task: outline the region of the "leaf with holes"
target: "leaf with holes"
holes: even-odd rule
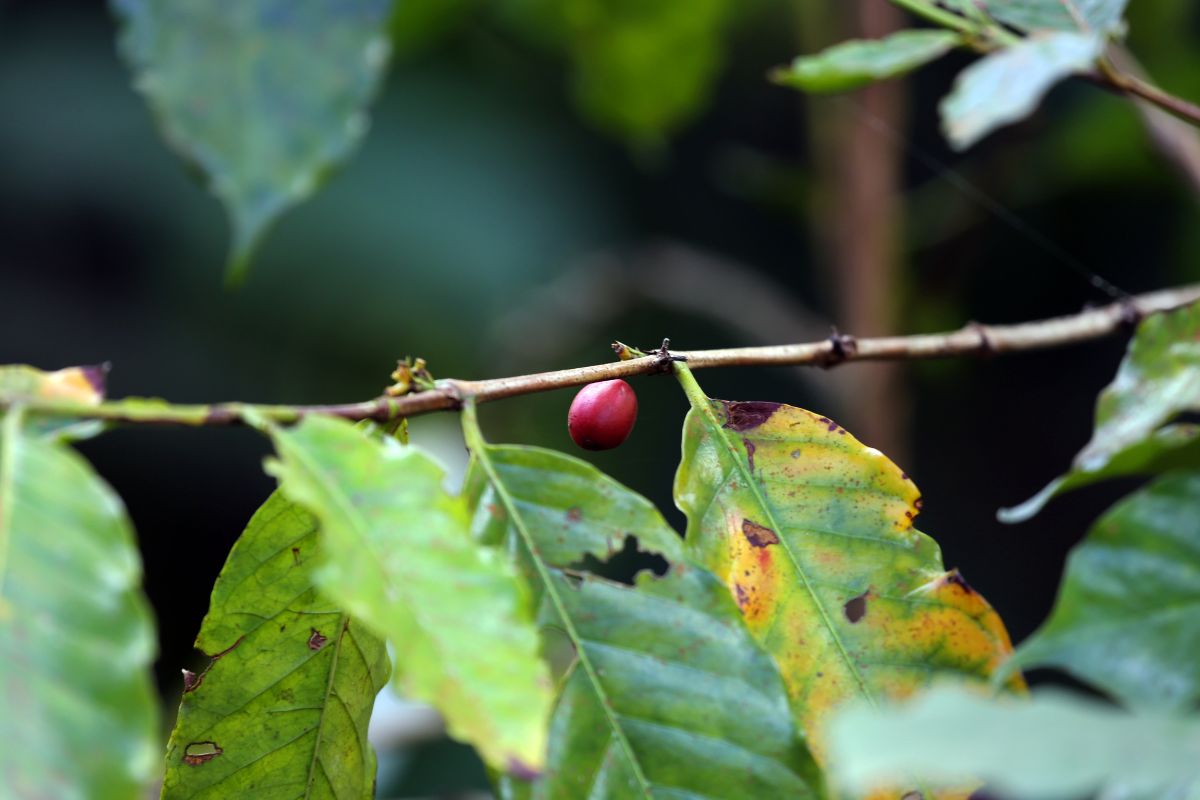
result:
[[[155,654],[156,640],[149,606],[140,589],[141,565],[131,526],[119,499],[80,456],[64,445],[26,431],[19,406],[0,420],[0,743],[0,765],[6,797],[128,800],[143,797],[158,764],[158,702],[149,667]]]
[[[445,717],[450,734],[473,745],[491,767],[527,775],[541,769],[545,758],[546,730],[552,699],[549,673],[538,655],[538,638],[527,593],[517,575],[492,549],[471,540],[466,502],[445,492],[443,470],[423,451],[388,438],[373,438],[344,421],[310,416],[293,429],[273,429],[279,459],[268,464],[288,497],[309,509],[321,521],[325,566],[317,572],[320,587],[352,615],[386,636],[395,648],[397,684],[404,694],[433,704]]]
[[[234,547],[214,587],[211,603],[195,645],[212,659],[201,674],[185,673],[179,716],[167,750],[163,799],[228,797],[373,798],[376,758],[365,737],[375,696],[387,682],[389,663],[383,640],[355,621],[315,588],[315,564],[319,546],[318,529],[314,517],[275,492],[254,515]]]
[[[1021,120],[1033,112],[1047,92],[1060,81],[1091,67],[1103,50],[1103,37],[1090,33],[1063,32],[1035,34],[1016,44],[988,55],[967,67],[957,77],[953,90],[943,98],[939,106],[944,133],[956,149],[965,149],[997,128]]]
[[[1007,632],[994,610],[955,571],[945,572],[937,543],[912,527],[922,501],[914,483],[881,453],[858,442],[835,422],[802,409],[776,403],[719,401],[706,398],[685,366],[676,367],[692,407],[684,427],[683,456],[675,481],[675,501],[688,518],[687,545],[694,558],[714,572],[734,594],[751,631],[779,663],[797,716],[819,761],[825,754],[820,722],[837,706],[856,697],[872,701],[908,695],[942,672],[984,682],[1011,650]],[[1009,683],[1014,690],[1022,685],[1018,675]]]
[[[473,458],[467,484],[477,538],[505,546],[522,566],[541,599],[540,621],[548,644],[561,637],[573,656],[556,703],[546,775],[531,785],[504,780],[501,796],[516,798],[658,798],[823,797],[820,774],[798,738],[777,669],[748,634],[727,591],[710,573],[685,561],[680,540],[648,501],[577,459],[537,448],[485,445],[471,417],[465,424]],[[588,556],[603,559],[621,548],[627,537],[635,537],[641,549],[664,557],[670,566],[661,578],[644,571],[629,587],[571,569]]]
[[[1165,476],[1120,502],[1094,525],[1086,538],[1071,551],[1055,607],[1046,623],[1018,649],[1010,667],[1056,666],[1103,689],[1129,706],[1190,712],[1200,701],[1200,662],[1193,655],[1200,652],[1200,514],[1200,472],[1188,472]]]
[[[1104,34],[1118,32],[1128,0],[987,0],[985,5],[987,12],[997,20],[1026,31],[1053,30],[1074,32],[1090,30]]]
[[[954,32],[941,30],[904,30],[879,40],[855,40],[842,43],[815,55],[798,57],[787,67],[775,71],[771,77],[777,83],[811,92],[838,92],[850,90],[873,82],[899,76],[939,58],[962,43],[962,38]]]
[[[1200,721],[1163,714],[1130,714],[1093,700],[1053,690],[1036,692],[1031,700],[993,699],[952,686],[939,687],[896,707],[873,708],[859,704],[837,715],[831,722],[832,779],[849,791],[864,791],[913,770],[932,784],[956,785],[967,775],[980,776],[1005,797],[1044,800],[1098,796],[1110,800],[1195,800],[1200,787]]]
[[[262,233],[283,213],[312,194],[327,171],[351,153],[366,132],[366,107],[380,84],[387,63],[390,0],[241,0],[235,4],[200,0],[109,0],[123,25],[121,49],[169,142],[207,176],[211,188],[226,207],[233,229],[229,261],[229,279],[240,280]]]
[[[1154,474],[1175,469],[1200,467],[1200,450],[1196,426],[1190,424],[1164,425],[1180,414],[1200,411],[1200,303],[1150,316],[1140,324],[1113,381],[1098,396],[1095,415],[1095,428],[1092,438],[1075,458],[1070,472],[1052,482],[1036,496],[1014,508],[1001,512],[1001,520],[1016,523],[1034,515],[1053,497],[1068,490],[1111,477]]]

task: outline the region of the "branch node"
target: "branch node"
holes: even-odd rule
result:
[[[817,362],[821,368],[828,369],[841,364],[856,355],[858,348],[857,340],[853,336],[840,333],[836,326],[832,326],[830,335],[827,340],[829,348]]]
[[[1145,315],[1132,297],[1128,297],[1119,302],[1119,321],[1122,327],[1131,330],[1136,328],[1140,323],[1144,319]]]
[[[443,380],[438,382],[436,389],[445,395],[451,402],[451,407],[455,410],[462,410],[466,394],[458,381],[453,379]]]
[[[967,329],[975,333],[978,338],[978,343],[976,349],[976,354],[981,357],[987,358],[995,355],[997,350],[990,336],[987,326],[976,321],[972,321],[967,324]]]

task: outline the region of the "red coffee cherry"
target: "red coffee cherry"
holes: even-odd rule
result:
[[[616,379],[589,384],[582,388],[573,401],[568,414],[568,430],[574,442],[582,448],[589,450],[604,450],[617,447],[628,437],[634,426],[637,414],[637,400],[633,388],[624,380]]]

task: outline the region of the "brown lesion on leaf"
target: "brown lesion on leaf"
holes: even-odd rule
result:
[[[579,522],[583,517],[582,511],[578,506],[574,506],[566,510],[566,517],[569,523]]]
[[[780,540],[777,534],[769,528],[765,527],[748,519],[743,519],[742,526],[742,531],[745,537],[752,547],[763,548],[771,545],[778,544]]]
[[[717,401],[724,404],[726,412],[726,419],[724,427],[738,432],[742,432],[756,428],[764,423],[783,405],[775,402],[751,401],[747,402],[725,401]]]
[[[736,602],[740,609],[744,610],[749,601],[749,597],[745,588],[739,583],[734,584]]]
[[[756,446],[753,441],[747,438],[743,438],[743,443],[746,450],[749,468],[753,473],[754,467],[754,458],[756,450]]]
[[[184,686],[183,692],[186,694],[196,690],[202,683],[205,677],[218,661],[241,644],[246,635],[243,635],[227,648],[215,654],[211,655],[205,654],[210,660],[208,665],[198,674],[186,669],[182,670]]]
[[[183,679],[183,692],[186,693],[190,692],[197,688],[202,683],[203,674],[198,674],[185,668],[181,670]]]
[[[301,563],[300,547],[292,547],[291,551],[293,558],[294,564],[298,567]]]
[[[924,793],[917,791],[911,791],[904,794],[901,798],[901,800],[925,800]]]
[[[510,756],[506,765],[506,770],[507,774],[521,781],[531,782],[540,776],[540,771],[524,762],[515,756]]]
[[[214,741],[200,741],[189,743],[185,748],[183,758],[184,763],[193,766],[201,765],[223,754],[223,749]]]
[[[317,629],[313,628],[311,630],[311,634],[307,642],[308,648],[313,651],[318,651],[327,643],[328,638],[322,634]]]
[[[960,588],[966,594],[970,595],[976,592],[963,577],[956,567],[947,572],[941,580],[943,584],[954,585]]]
[[[852,624],[857,623],[866,615],[870,591],[869,589],[861,594],[846,601],[843,607],[843,611],[846,618]]]

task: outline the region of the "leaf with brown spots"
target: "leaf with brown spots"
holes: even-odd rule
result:
[[[366,741],[367,726],[376,695],[387,682],[389,666],[384,640],[350,618],[314,585],[319,537],[316,519],[276,491],[255,514],[233,548],[213,588],[211,604],[196,641],[197,649],[208,655],[202,672],[184,671],[184,692],[167,753],[162,797],[166,800],[218,797],[305,797],[311,800],[370,800],[376,772],[374,752]]]
[[[808,800],[824,797],[820,773],[799,738],[776,666],[752,639],[723,585],[709,572],[685,560],[682,542],[651,503],[579,459],[537,448],[487,445],[468,411],[463,425],[473,457],[465,489],[473,510],[473,533],[482,541],[503,546],[519,564],[540,600],[539,619],[548,656],[558,648],[562,677],[552,723],[546,772],[532,783],[502,777],[499,795],[514,800],[696,798],[786,798]],[[578,571],[584,556],[603,558],[628,536],[636,537],[640,550],[657,554],[669,562],[665,576],[642,572],[631,587]],[[492,514],[490,506],[500,506],[506,513]]]
[[[855,697],[874,701],[908,695],[945,671],[983,683],[1012,649],[1000,617],[954,572],[945,572],[936,542],[911,527],[919,508],[918,489],[893,463],[873,448],[865,447],[829,418],[787,405],[775,405],[770,414],[755,414],[750,426],[742,404],[706,398],[685,366],[677,369],[692,406],[684,428],[682,461],[674,481],[677,506],[688,516],[688,552],[724,581],[736,598],[750,629],[781,666],[794,711],[819,762],[826,752],[819,725],[832,709]],[[747,443],[754,445],[755,470],[748,469]],[[885,796],[900,799],[904,790]]]

